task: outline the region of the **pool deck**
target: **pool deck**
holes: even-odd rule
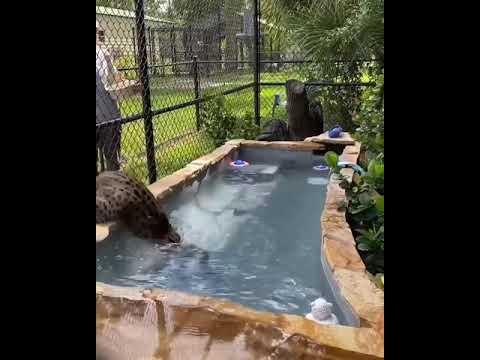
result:
[[[267,332],[281,331],[289,340],[294,336],[298,336],[294,344],[289,344],[289,349],[297,348],[296,352],[311,348],[311,346],[294,346],[299,341],[320,346],[315,354],[325,356],[311,358],[330,359],[384,359],[384,292],[372,282],[356,249],[355,242],[344,212],[338,210],[339,204],[345,200],[345,193],[336,181],[331,180],[328,186],[325,207],[321,216],[322,236],[325,257],[341,294],[351,306],[360,319],[360,328],[341,326],[322,326],[298,316],[292,315],[277,315],[272,313],[255,311],[237,304],[217,299],[196,296],[170,291],[154,289],[147,300],[141,293],[142,289],[120,288],[97,283],[97,335],[99,330],[99,324],[111,315],[102,313],[103,318],[99,320],[99,306],[104,307],[106,303],[115,312],[125,305],[125,301],[131,305],[153,300],[159,307],[174,303],[180,310],[191,312],[191,317],[205,317],[205,311],[214,311],[216,324],[222,317],[228,317],[240,322],[247,328],[261,324],[271,328]],[[324,151],[328,149],[328,144],[312,142],[265,142],[241,140],[233,140],[189,164],[184,168],[150,185],[148,189],[161,201],[189,186],[206,175],[209,168],[230,157],[242,147],[273,149],[293,151]],[[360,151],[360,144],[356,143],[345,147],[341,157],[342,161],[357,162]],[[271,356],[280,348],[273,338],[261,346],[264,352],[262,356]],[[230,349],[238,349],[227,357],[233,359],[247,359],[252,357],[239,355],[244,351],[232,339]],[[214,359],[226,358],[226,353],[220,356],[214,352],[205,358]],[[344,168],[341,173],[351,178],[353,170]],[[100,230],[105,231],[111,230],[114,224],[104,225]],[[213,323],[207,326],[208,321],[201,326],[214,327]],[[206,332],[216,341],[212,332]],[[175,326],[187,326],[175,322]],[[99,228],[97,225],[97,242]],[[207,351],[198,349],[199,353]],[[302,353],[308,359],[308,354]]]

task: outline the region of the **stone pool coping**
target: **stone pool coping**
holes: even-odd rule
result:
[[[346,220],[345,212],[338,210],[340,204],[346,200],[345,192],[339,185],[338,181],[331,179],[327,187],[327,196],[321,219],[322,238],[325,257],[342,296],[346,299],[360,319],[361,327],[371,327],[377,329],[383,334],[384,292],[380,289],[370,280],[364,264],[356,248],[356,243],[349,225]],[[360,154],[360,143],[350,146],[346,146],[341,156],[341,161],[356,163]],[[351,180],[353,169],[341,169],[342,174]]]
[[[148,294],[137,288],[126,288],[113,286],[96,282],[96,295],[97,301],[109,302],[112,307],[112,313],[119,312],[115,307],[119,302],[125,304],[133,302],[144,302],[153,300],[161,303],[165,306],[172,306],[184,308],[193,311],[209,310],[215,312],[219,317],[228,316],[247,322],[264,325],[272,329],[279,329],[288,336],[299,335],[308,339],[319,345],[335,349],[339,349],[351,354],[345,358],[341,356],[335,359],[341,360],[354,359],[384,359],[383,341],[374,329],[364,328],[356,328],[344,326],[334,326],[320,325],[298,315],[282,314],[276,314],[268,312],[257,311],[239,304],[203,296],[198,296],[176,291],[159,289],[152,289]]]
[[[236,309],[235,313],[239,316],[274,320],[281,323],[286,332],[303,334],[324,344],[331,342],[332,346],[378,357],[383,359],[384,327],[384,293],[370,279],[363,263],[356,249],[354,237],[343,212],[338,210],[339,204],[345,200],[345,193],[336,181],[331,180],[328,185],[325,206],[321,217],[322,237],[325,257],[341,294],[360,319],[360,328],[340,326],[321,326],[295,315],[276,315],[271,313],[254,311],[237,304],[210,298],[183,294],[177,292],[154,290],[163,296],[182,299],[199,304],[207,304],[222,313],[231,313],[232,309]],[[242,147],[299,151],[327,150],[328,145],[314,142],[268,142],[244,140],[232,140],[208,154],[192,162],[179,171],[161,179],[148,187],[157,199],[161,201],[189,186],[206,175],[209,168],[216,165]],[[97,283],[97,296],[105,296],[106,292],[113,296],[132,296],[132,290],[125,288],[116,288]],[[360,151],[360,144],[356,143],[345,147],[341,157],[341,161],[357,162]],[[352,169],[343,169],[342,173],[348,177],[353,175]],[[116,224],[103,225],[103,229],[112,230]]]

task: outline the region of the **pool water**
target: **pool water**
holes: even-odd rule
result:
[[[312,167],[323,163],[323,159],[309,153],[292,155],[286,158],[271,156],[277,161],[271,161],[265,153],[242,151],[239,156],[251,163],[250,167],[235,169],[225,163],[201,182],[184,191],[169,202],[168,209],[171,221],[185,242],[183,247],[161,247],[133,237],[127,233],[114,234],[114,239],[97,244],[96,280],[115,285],[163,288],[227,299],[259,310],[304,315],[310,311],[310,302],[321,296],[334,304],[334,311],[342,324],[349,323],[345,311],[337,302],[322,265],[320,218],[325,200],[328,172],[315,171]]]

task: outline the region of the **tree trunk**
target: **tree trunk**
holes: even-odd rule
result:
[[[318,135],[323,132],[323,116],[320,104],[317,102],[310,103],[308,99],[306,89],[304,84],[297,80],[290,80],[286,82],[288,122],[289,134],[290,140],[297,141],[303,141],[305,138]]]

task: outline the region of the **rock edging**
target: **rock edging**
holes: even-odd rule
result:
[[[321,220],[323,249],[327,262],[331,269],[342,296],[346,299],[360,319],[362,327],[373,328],[383,336],[384,298],[384,292],[375,285],[369,278],[364,264],[356,248],[356,243],[344,212],[337,209],[340,203],[346,200],[345,192],[339,185],[338,181],[331,180],[328,186],[325,205]],[[360,152],[360,143],[350,146],[346,146],[341,156],[341,161],[346,161],[356,163]],[[351,179],[354,170],[344,168],[341,173]]]

